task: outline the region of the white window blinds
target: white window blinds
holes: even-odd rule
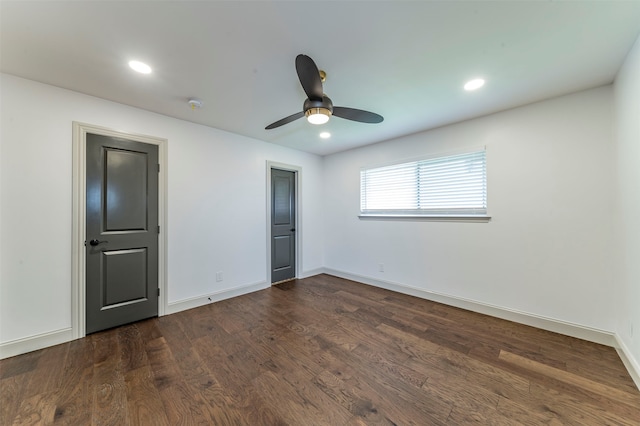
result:
[[[405,163],[361,170],[361,215],[413,215],[436,216],[483,216],[487,214],[486,159],[485,150],[427,159]]]

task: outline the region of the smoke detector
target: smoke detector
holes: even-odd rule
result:
[[[198,109],[202,107],[203,105],[202,101],[197,99],[190,99],[189,98],[188,103],[192,110]]]

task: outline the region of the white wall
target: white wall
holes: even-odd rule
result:
[[[616,300],[617,325],[616,331],[635,366],[636,373],[640,378],[640,39],[639,37],[619,73],[614,84],[615,104],[615,146],[616,150],[615,161],[615,211],[614,218],[616,242],[615,259],[615,275],[616,287],[619,291]]]
[[[65,90],[6,75],[0,75],[0,89],[2,94],[0,144],[0,235],[0,344],[67,329],[71,326],[72,132],[72,121],[78,121],[126,132],[150,135],[168,139],[168,302],[174,303],[237,287],[266,283],[266,161],[274,161],[301,167],[303,194],[301,210],[302,265],[300,275],[323,266],[321,201],[322,185],[322,158],[316,156]],[[224,271],[224,282],[215,283],[215,271]]]
[[[469,121],[325,157],[325,267],[378,283],[404,286],[553,320],[611,332],[615,328],[611,292],[612,194],[612,87],[607,86],[534,104]],[[483,146],[487,147],[489,223],[462,223],[415,221],[359,220],[359,169],[364,166]],[[379,262],[384,264],[384,272],[378,272]]]

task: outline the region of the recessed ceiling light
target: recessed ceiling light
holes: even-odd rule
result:
[[[480,78],[478,79],[474,79],[469,81],[464,85],[464,89],[468,91],[471,91],[476,90],[483,86],[485,84],[485,80]]]
[[[319,135],[321,138],[326,139],[331,137],[331,134],[328,132],[321,132]]]
[[[140,73],[147,74],[151,73],[152,71],[150,66],[144,63],[137,61],[133,60],[129,62],[129,66],[134,70]]]

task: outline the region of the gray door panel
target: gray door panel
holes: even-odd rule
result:
[[[275,270],[280,270],[283,268],[288,268],[291,264],[291,236],[275,236],[274,239],[274,253],[273,266]]]
[[[117,250],[102,252],[101,257],[101,268],[103,275],[100,281],[103,304],[103,308],[111,308],[126,303],[136,303],[148,298],[147,279],[147,251],[144,247],[140,249]]]
[[[295,278],[296,274],[295,267],[295,189],[295,172],[271,169],[271,221],[271,233],[272,237],[271,246],[271,269],[272,283],[284,280]]]
[[[87,134],[86,199],[86,332],[90,333],[158,315],[158,146],[100,135]]]
[[[146,153],[123,151],[109,148],[104,150],[106,171],[105,172],[106,186],[107,190],[105,204],[105,230],[110,231],[143,230],[147,229],[147,161]]]

